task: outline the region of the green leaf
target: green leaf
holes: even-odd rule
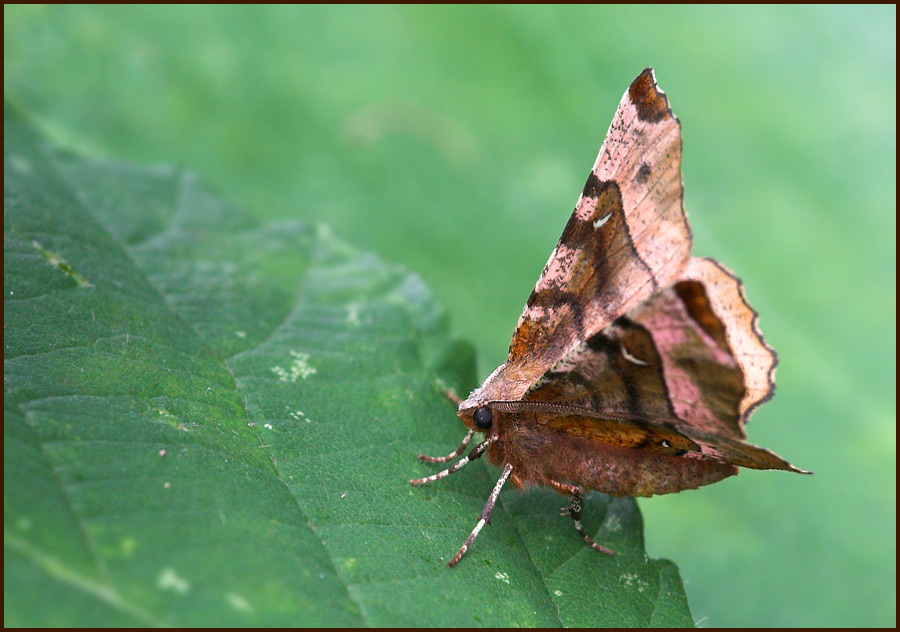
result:
[[[592,494],[585,503],[585,527],[618,555],[605,558],[586,547],[558,510],[565,500],[548,490],[504,491],[493,520],[453,571],[445,565],[472,527],[498,473],[480,461],[430,487],[412,488],[407,481],[435,470],[415,460],[418,453],[449,453],[464,433],[440,384],[464,391],[474,385],[474,355],[470,346],[448,339],[446,318],[418,276],[346,247],[325,229],[294,222],[258,225],[214,196],[193,174],[172,168],[141,169],[63,157],[5,108],[4,334],[5,342],[5,624],[10,625],[336,626],[341,625],[622,626],[693,625],[675,565],[646,558],[641,520],[635,501]]]

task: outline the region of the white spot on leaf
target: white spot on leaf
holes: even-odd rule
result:
[[[281,366],[270,367],[270,370],[278,376],[280,381],[293,383],[300,379],[304,380],[317,373],[316,369],[309,364],[310,354],[290,350],[290,354],[294,359],[287,371]]]
[[[509,575],[506,573],[500,572],[498,572],[493,576],[497,579],[504,582],[504,583],[508,584],[510,583],[509,579]]]
[[[186,595],[190,590],[190,585],[188,581],[182,577],[172,568],[168,567],[163,570],[157,579],[157,586],[161,589],[166,590],[170,590],[180,595]]]
[[[624,584],[627,587],[637,587],[638,592],[642,592],[649,586],[648,582],[641,580],[637,574],[629,573],[624,573],[619,578]]]

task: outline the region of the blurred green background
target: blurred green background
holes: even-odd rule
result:
[[[777,395],[749,424],[750,439],[817,473],[812,477],[753,471],[700,491],[643,500],[648,552],[677,562],[696,618],[704,626],[894,626],[896,622],[896,7],[852,7],[119,7],[5,6],[4,11],[4,95],[56,140],[79,152],[145,164],[176,163],[194,169],[249,213],[267,219],[290,217],[328,223],[342,239],[420,272],[451,314],[454,332],[477,346],[481,378],[502,361],[521,307],[564,226],[624,90],[644,66],[652,66],[683,126],[685,206],[691,217],[697,254],[717,257],[742,276],[767,338],[781,354]],[[458,423],[452,418],[421,423]]]

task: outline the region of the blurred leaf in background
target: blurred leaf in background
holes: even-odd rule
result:
[[[642,68],[651,64],[683,124],[685,201],[695,231],[695,253],[717,257],[742,277],[767,337],[781,355],[776,399],[758,412],[749,428],[750,439],[817,473],[813,478],[752,471],[704,490],[642,501],[649,553],[675,559],[686,581],[694,617],[714,626],[895,625],[896,621],[896,156],[896,10],[895,6],[759,7],[8,7],[4,7],[5,94],[56,140],[79,151],[151,164],[176,160],[193,168],[259,220],[322,220],[353,245],[419,271],[450,313],[453,331],[476,344],[480,378],[501,361],[522,305],[566,221],[623,91]],[[456,426],[452,416],[422,418],[419,424]]]

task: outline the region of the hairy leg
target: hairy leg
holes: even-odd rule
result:
[[[489,522],[494,506],[502,488],[513,469],[513,464],[506,464],[502,474],[495,485],[487,501],[479,519],[475,527],[455,556],[451,560],[447,565],[452,568],[459,562],[475,539],[486,522]]]
[[[475,431],[470,429],[469,431],[457,449],[445,456],[435,457],[428,456],[421,454],[418,456],[419,460],[430,463],[440,463],[452,460],[460,455],[464,450],[470,441]]]
[[[589,536],[585,532],[581,523],[582,511],[582,490],[579,486],[560,483],[555,481],[551,481],[551,485],[559,492],[570,497],[570,503],[568,507],[562,508],[561,515],[571,517],[574,522],[575,528],[578,533],[586,543],[599,552],[609,555],[615,555],[613,551],[598,544]]]
[[[480,457],[486,449],[497,437],[490,437],[474,447],[469,454],[449,468],[430,476],[418,479],[409,480],[410,484],[417,486],[430,483],[450,475],[454,473],[470,462]]]

